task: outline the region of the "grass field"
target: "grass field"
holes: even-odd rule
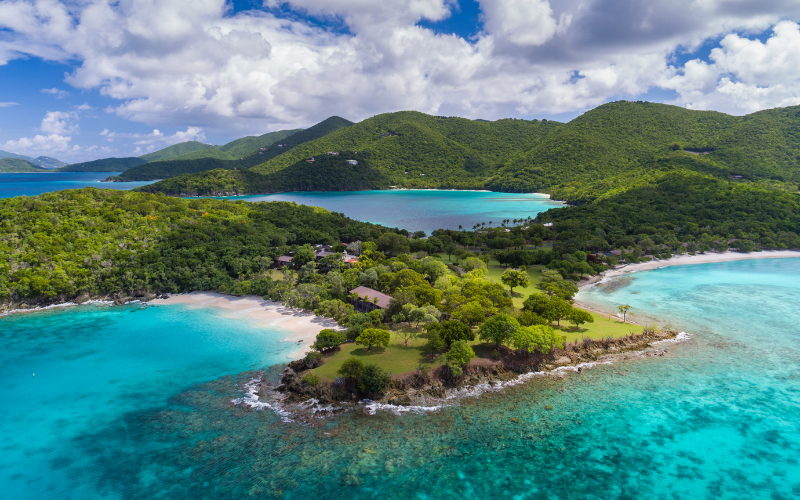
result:
[[[430,367],[434,365],[433,360],[423,354],[421,349],[426,340],[423,336],[410,340],[406,346],[398,335],[392,331],[392,337],[388,348],[374,348],[368,352],[366,348],[351,343],[342,345],[338,352],[325,356],[325,364],[314,370],[323,381],[334,381],[337,376],[336,372],[344,360],[350,357],[360,358],[364,363],[374,363],[396,375],[415,371],[420,365]],[[618,338],[634,333],[638,334],[642,332],[643,326],[622,322],[615,318],[589,311],[596,322],[582,325],[579,330],[566,321],[562,321],[561,327],[553,326],[565,337],[568,344],[586,337],[597,339],[607,336]],[[514,292],[513,302],[515,309],[520,310],[525,299],[532,294],[543,293],[536,287],[542,275],[543,266],[533,266],[527,270],[532,284],[526,289],[517,288]],[[501,284],[500,277],[506,268],[494,260],[490,260],[487,277],[493,281]],[[478,357],[489,357],[494,349],[494,345],[482,344],[476,337],[476,341],[470,342]],[[455,260],[448,262],[447,256],[443,254],[432,255],[446,263],[455,263]],[[422,335],[425,331],[419,330]],[[408,330],[407,326],[402,328]]]

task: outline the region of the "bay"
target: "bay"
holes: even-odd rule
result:
[[[287,201],[306,205],[319,206],[357,220],[415,231],[425,231],[428,235],[434,229],[471,229],[475,224],[492,222],[493,226],[499,226],[504,219],[508,220],[534,218],[540,213],[552,208],[563,207],[563,203],[550,200],[546,195],[531,193],[505,193],[480,191],[431,190],[386,190],[380,191],[332,192],[302,192],[255,196],[235,197],[251,201]]]
[[[35,196],[43,193],[68,189],[77,189],[87,187],[93,187],[105,189],[111,189],[126,190],[152,183],[152,181],[144,182],[102,183],[101,180],[120,173],[110,172],[45,172],[43,173],[0,173],[0,198],[6,198],[20,196]]]
[[[456,402],[435,414],[398,416],[385,411],[371,417],[355,412],[310,427],[283,422],[279,415],[230,405],[250,375],[222,376],[280,359],[279,346],[259,339],[258,331],[237,322],[236,334],[207,333],[229,331],[231,320],[205,311],[159,307],[81,308],[0,318],[2,387],[0,487],[17,498],[111,498],[140,499],[251,498],[359,498],[692,499],[788,499],[800,496],[800,352],[797,346],[800,339],[800,259],[774,259],[674,267],[638,273],[625,286],[580,291],[579,299],[607,309],[627,302],[637,314],[652,316],[688,330],[690,341],[667,346],[664,354],[601,366],[562,378],[539,378],[502,392]],[[191,356],[196,343],[203,346],[204,356]],[[51,377],[41,385],[38,371]]]

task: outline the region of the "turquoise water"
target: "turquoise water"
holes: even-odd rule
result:
[[[84,449],[84,445],[104,445],[86,438],[99,430],[125,422],[134,424],[146,422],[152,409],[176,403],[170,398],[198,383],[285,361],[296,345],[279,341],[287,336],[285,331],[260,327],[247,320],[222,318],[211,311],[193,310],[181,306],[143,307],[136,305],[117,307],[95,305],[11,315],[0,320],[0,483],[3,498],[92,498],[105,471],[96,463],[97,455]]]
[[[281,345],[257,336],[262,330],[197,310],[161,308],[77,309],[0,318],[1,441],[0,488],[12,498],[227,499],[256,498],[409,499],[513,498],[524,499],[787,499],[800,497],[800,307],[800,258],[674,267],[635,275],[628,285],[609,294],[600,289],[580,293],[580,299],[608,306],[628,302],[637,313],[646,312],[691,331],[692,340],[668,347],[666,354],[597,367],[559,379],[537,379],[518,387],[461,402],[432,415],[348,414],[312,427],[286,423],[270,411],[254,411],[229,404],[252,374],[230,377],[222,375],[273,362]]]
[[[494,226],[499,226],[503,219],[526,219],[546,210],[563,206],[560,202],[551,201],[546,196],[529,193],[503,193],[478,191],[426,190],[389,190],[385,191],[284,193],[272,195],[240,197],[250,201],[288,201],[307,205],[320,206],[358,220],[415,231],[421,230],[429,233],[435,229],[458,229],[460,225],[468,230],[478,223],[492,221]]]
[[[98,181],[113,175],[118,175],[118,173],[108,172],[85,172],[67,173],[47,172],[49,173],[0,173],[0,198],[5,198],[25,195],[30,196],[38,195],[43,193],[67,189],[76,189],[90,186],[100,188],[126,190],[152,183],[152,181],[144,182],[102,183]]]

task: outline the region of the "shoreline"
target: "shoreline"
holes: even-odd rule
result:
[[[192,309],[216,308],[223,312],[223,317],[236,318],[246,317],[263,327],[271,327],[286,331],[289,335],[281,341],[296,344],[299,348],[287,354],[287,359],[292,360],[304,357],[320,331],[327,328],[334,329],[340,328],[334,320],[316,315],[310,312],[292,309],[280,303],[265,300],[258,296],[247,296],[239,297],[226,295],[216,292],[193,292],[173,295],[166,299],[155,299],[148,304],[156,306],[184,305]]]
[[[650,270],[679,265],[690,265],[749,260],[783,258],[800,258],[800,250],[765,250],[760,252],[743,253],[728,251],[721,253],[709,253],[694,255],[678,255],[666,260],[653,260],[646,262],[625,265],[605,272],[599,275],[599,279],[592,279],[578,286],[582,288],[590,287],[604,280],[637,272]]]

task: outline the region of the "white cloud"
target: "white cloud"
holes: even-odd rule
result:
[[[42,120],[40,128],[45,133],[60,135],[78,132],[79,128],[77,122],[79,118],[77,113],[73,112],[64,112],[58,111],[52,112],[48,111]]]
[[[94,108],[87,103],[86,103],[79,105],[75,106],[75,109],[82,111],[84,111],[93,110]]]
[[[800,104],[800,26],[794,22],[782,21],[775,26],[771,35],[765,42],[733,34],[726,36],[720,43],[720,47],[712,50],[709,63],[698,60],[688,61],[676,75],[663,83],[663,87],[672,88],[680,94],[678,102],[694,109],[715,109],[737,114],[748,113],[762,109]]]
[[[9,107],[19,105],[19,103],[13,102],[0,102],[0,108]]]
[[[0,64],[14,58],[31,56],[60,61],[81,61],[66,82],[79,89],[95,89],[120,102],[109,110],[121,117],[159,127],[192,125],[186,136],[196,138],[206,130],[245,133],[311,124],[335,113],[356,121],[386,111],[403,109],[486,118],[578,111],[616,97],[636,96],[658,87],[677,91],[679,104],[739,112],[792,102],[800,95],[797,26],[785,19],[800,20],[800,3],[795,0],[730,1],[702,0],[481,0],[483,30],[473,39],[437,33],[417,25],[421,20],[442,21],[453,13],[455,0],[289,0],[266,0],[267,6],[285,5],[324,18],[344,29],[331,31],[298,19],[280,19],[267,12],[253,10],[232,15],[224,0],[132,0],[110,3],[104,0],[84,0],[67,4],[54,0],[0,0],[0,27],[6,30],[0,42]],[[675,55],[721,38],[709,62],[693,61],[675,68]],[[156,136],[127,137],[109,132],[105,140],[129,139],[151,145],[169,142]],[[755,34],[774,27],[776,33],[765,43],[753,39]]]
[[[59,99],[65,97],[69,95],[69,92],[53,87],[55,88],[45,89],[41,89],[40,92],[43,93],[47,94],[52,95]]]

